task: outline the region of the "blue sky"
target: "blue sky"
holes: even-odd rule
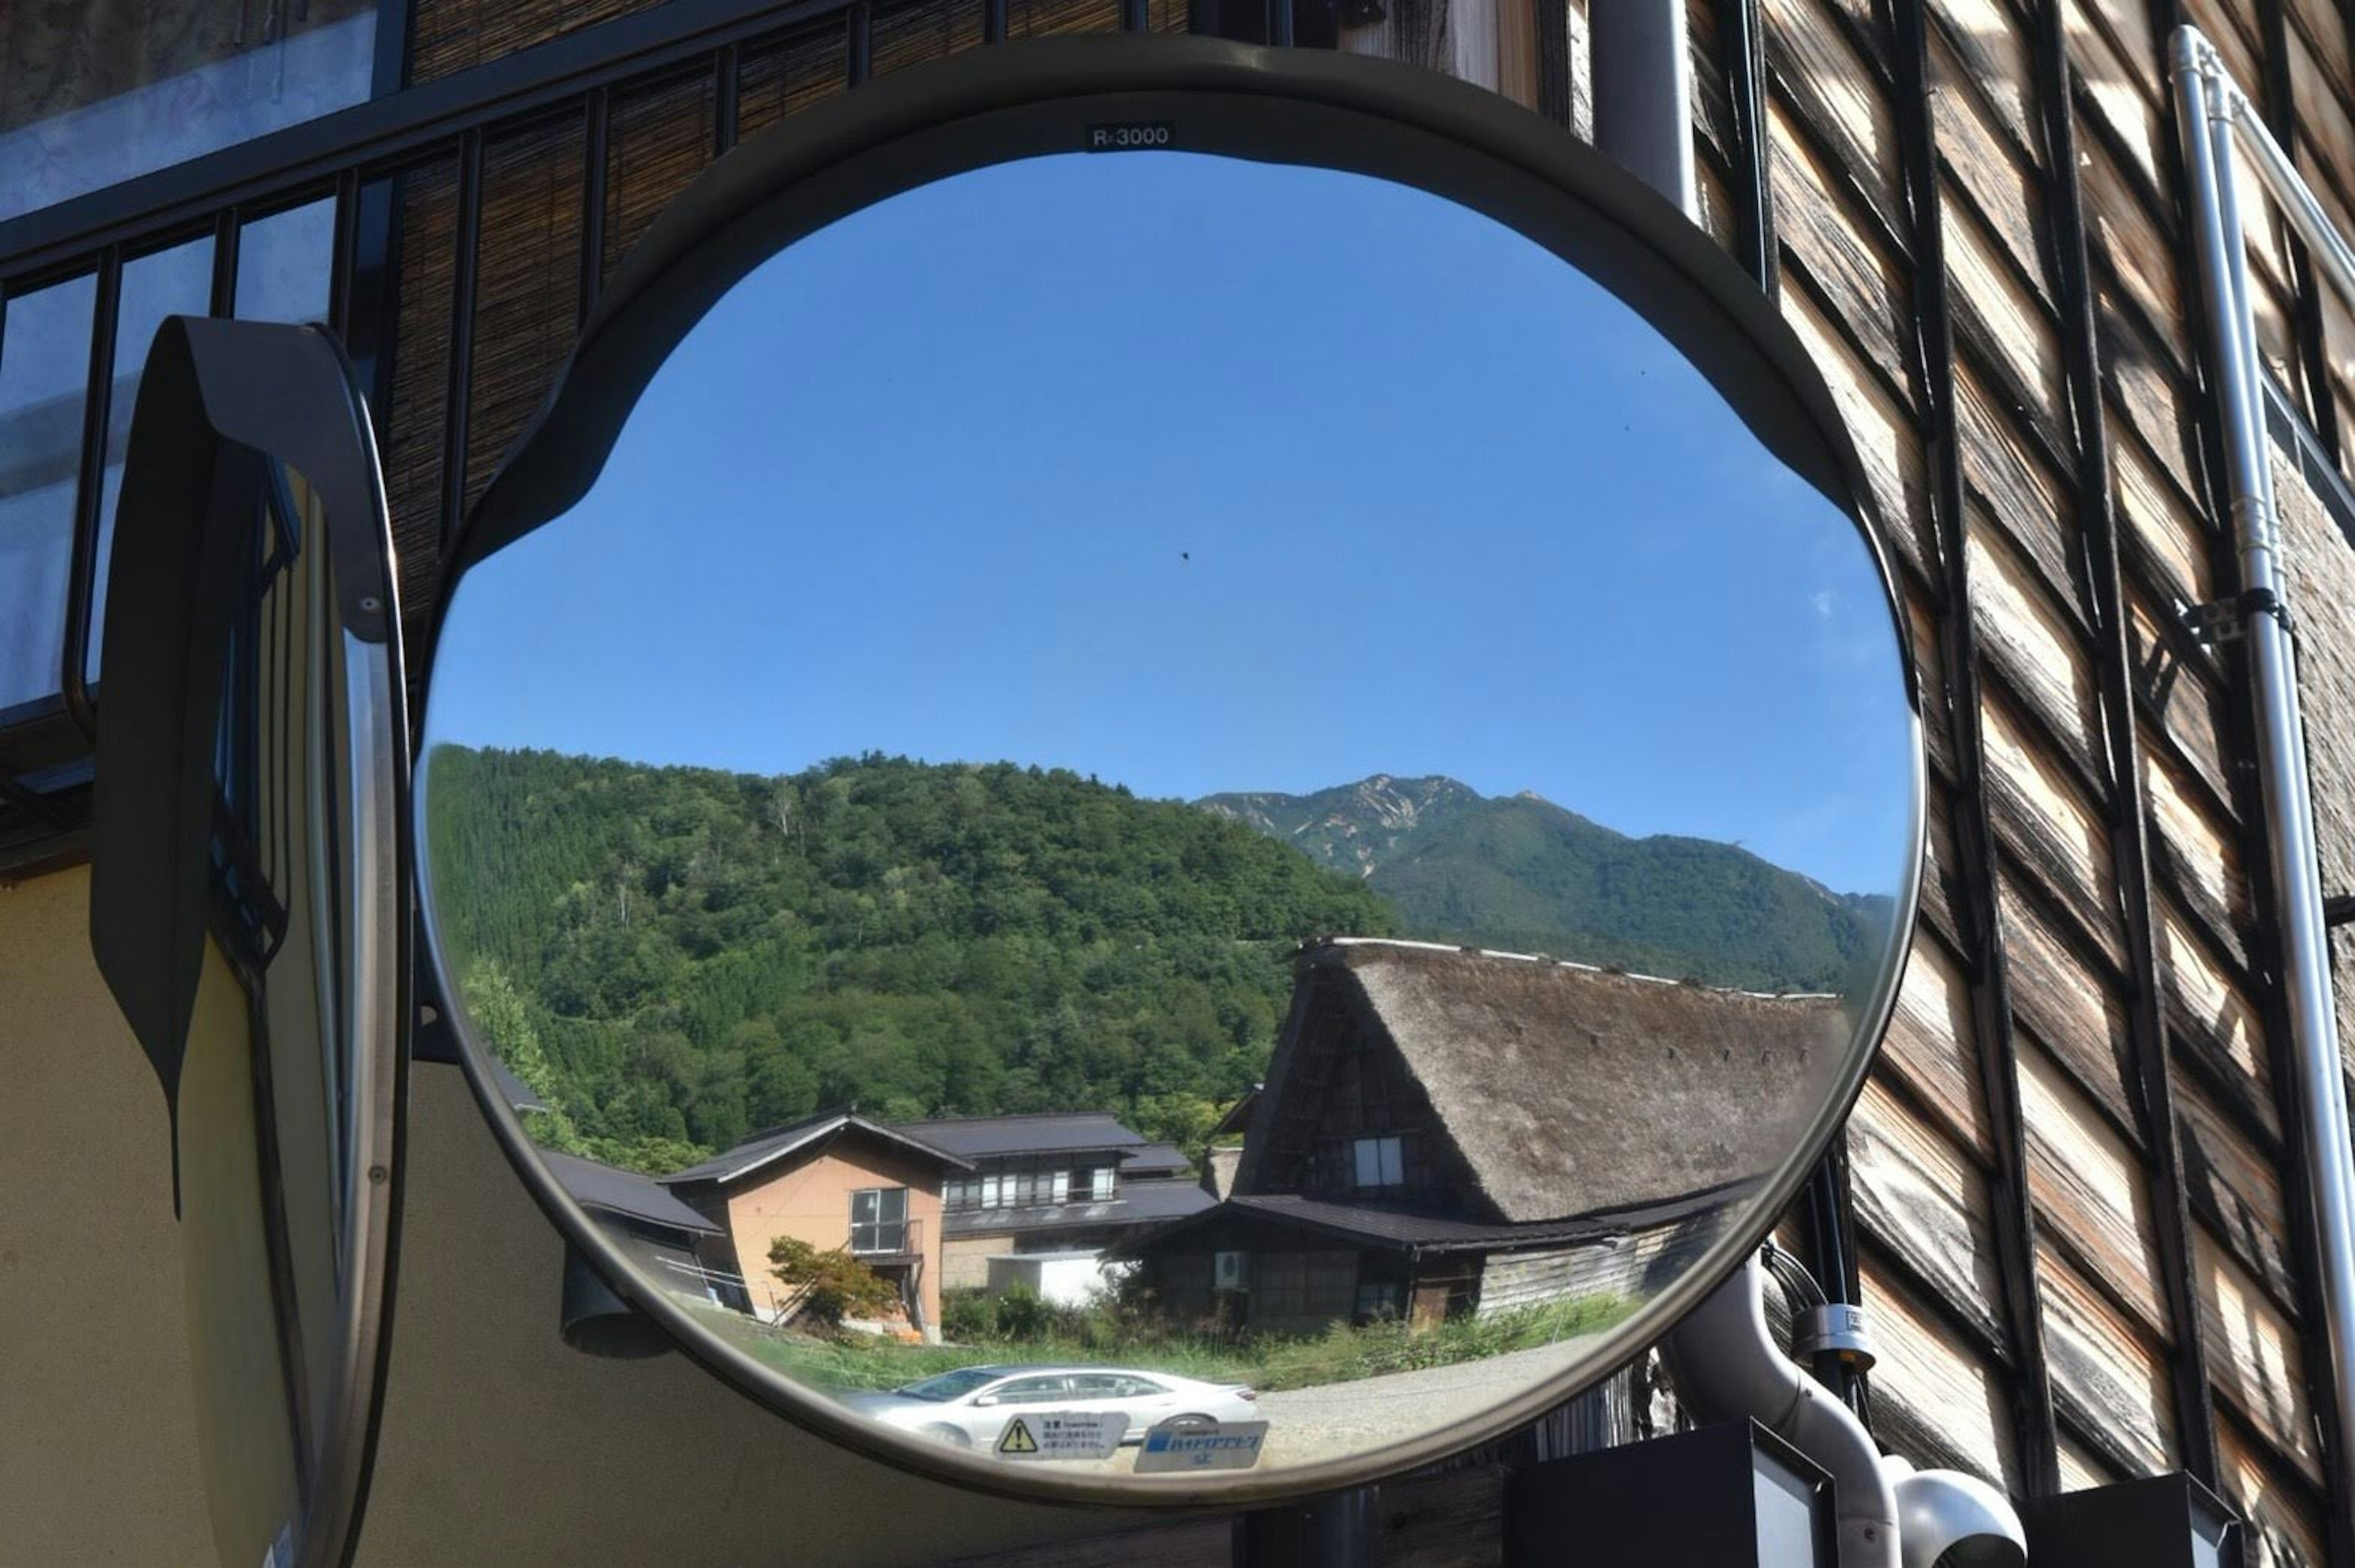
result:
[[[1069,766],[1156,796],[1317,788],[1373,774],[1448,773],[1487,794],[1531,790],[1615,828],[1727,838],[1846,891],[1893,891],[1902,869],[1909,773],[1891,624],[1853,526],[1769,454],[1651,327],[1550,254],[1484,218],[1414,190],[1348,174],[1157,153],[1035,158],[940,182],[856,214],[756,268],[684,341],[641,398],[593,489],[571,512],[477,568],[454,598],[432,685],[428,737],[778,773],[861,751]]]

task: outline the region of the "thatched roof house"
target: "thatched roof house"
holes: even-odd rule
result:
[[[1296,1319],[1302,1326],[1388,1308],[1423,1316],[1528,1300],[1487,1265],[1493,1253],[1522,1254],[1519,1275],[1541,1274],[1549,1296],[1609,1288],[1665,1247],[1701,1244],[1729,1194],[1767,1178],[1821,1106],[1855,1030],[1840,997],[1726,990],[1532,957],[1405,942],[1337,939],[1306,947],[1297,961],[1293,1005],[1252,1118],[1231,1198],[1135,1248],[1175,1301],[1246,1310],[1253,1324]],[[1272,1310],[1248,1282],[1250,1269],[1283,1279]]]
[[[1484,1218],[1522,1223],[1644,1204],[1764,1176],[1788,1153],[1802,1123],[1816,1113],[1854,1029],[1838,997],[1821,995],[1775,996],[1713,988],[1537,958],[1411,943],[1338,939],[1316,944],[1300,955],[1293,1008],[1249,1135],[1236,1189],[1251,1193],[1291,1187],[1284,1162],[1326,1115],[1314,1092],[1320,1070],[1301,1056],[1348,1037],[1396,1058],[1462,1167],[1449,1197]]]

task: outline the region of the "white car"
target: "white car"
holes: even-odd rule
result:
[[[846,1395],[847,1405],[873,1419],[960,1447],[994,1446],[1011,1417],[1024,1408],[1061,1413],[1118,1412],[1130,1418],[1122,1442],[1139,1443],[1147,1430],[1169,1419],[1201,1424],[1258,1420],[1254,1391],[1246,1385],[1213,1383],[1161,1372],[1101,1367],[992,1365],[959,1369],[915,1381],[889,1392]]]

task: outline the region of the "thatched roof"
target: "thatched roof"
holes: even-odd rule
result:
[[[1304,952],[1297,984],[1327,990],[1295,1011],[1263,1098],[1281,1104],[1293,1041],[1314,1006],[1348,1005],[1361,1024],[1393,1045],[1468,1166],[1480,1195],[1504,1221],[1519,1224],[1669,1201],[1687,1194],[1757,1180],[1789,1156],[1806,1123],[1817,1114],[1847,1052],[1853,1029],[1838,997],[1732,992],[1535,958],[1407,943],[1335,940]],[[1273,1122],[1263,1114],[1252,1136]]]

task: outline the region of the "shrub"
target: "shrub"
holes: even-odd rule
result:
[[[883,1315],[899,1306],[899,1291],[844,1248],[820,1252],[813,1243],[797,1237],[783,1236],[773,1239],[769,1254],[773,1274],[798,1296],[800,1311],[837,1330],[847,1317],[869,1317]]]
[[[944,1338],[955,1342],[975,1342],[995,1338],[997,1332],[996,1304],[986,1291],[975,1287],[962,1287],[943,1292],[942,1328]]]

